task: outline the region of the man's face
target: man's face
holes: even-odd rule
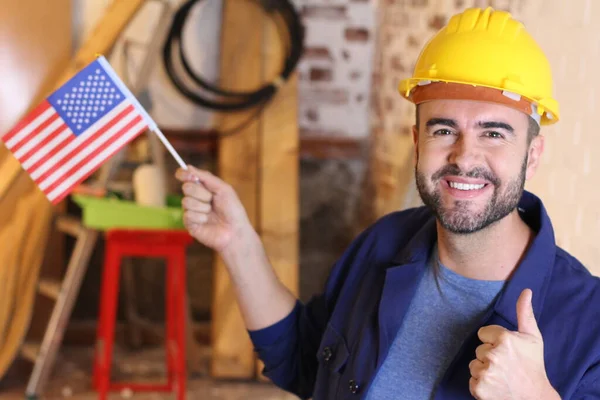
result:
[[[528,116],[514,109],[501,105],[474,101],[436,100],[419,105],[419,127],[414,128],[416,159],[415,175],[418,189],[423,202],[430,207],[443,227],[451,232],[463,234],[476,232],[503,218],[516,208],[523,192],[525,180],[529,178],[537,167],[539,156],[543,149],[543,138],[538,135],[529,146],[527,138],[529,122]]]

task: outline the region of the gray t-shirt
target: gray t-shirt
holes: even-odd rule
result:
[[[367,399],[372,400],[400,399],[405,400],[429,400],[434,398],[435,390],[452,360],[466,338],[476,327],[504,285],[504,281],[486,281],[469,279],[454,272],[442,265],[439,261],[437,251],[433,251],[431,260],[413,299],[400,329],[387,355],[370,388]],[[441,294],[436,284],[433,261],[439,263],[438,281],[441,289]]]

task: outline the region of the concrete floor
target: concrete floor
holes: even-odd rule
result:
[[[53,376],[39,400],[96,400],[98,397],[91,386],[92,356],[92,349],[86,348],[62,349]],[[187,400],[298,400],[296,396],[283,392],[269,383],[212,380],[201,373],[188,379]],[[124,381],[163,381],[165,375],[164,354],[162,349],[127,352],[117,349],[114,356],[113,379]],[[0,400],[23,400],[30,366],[17,362],[0,384]],[[152,400],[175,399],[175,395],[160,393],[117,393],[109,395],[109,400]]]

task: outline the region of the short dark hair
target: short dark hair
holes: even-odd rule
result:
[[[534,138],[538,136],[540,132],[540,127],[538,123],[530,116],[528,116],[528,135],[527,139],[528,141],[528,145],[532,143],[531,142]],[[415,115],[416,125],[418,129],[420,121],[419,112],[419,105],[417,105],[415,111]]]

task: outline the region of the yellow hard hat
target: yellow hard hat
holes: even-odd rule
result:
[[[496,101],[519,109],[527,113],[544,126],[559,121],[559,104],[553,97],[553,81],[549,62],[540,47],[525,29],[522,23],[512,18],[510,13],[489,8],[484,9],[472,8],[452,17],[447,25],[428,42],[418,58],[413,76],[400,82],[398,89],[405,98],[417,104],[426,100],[448,98]]]

